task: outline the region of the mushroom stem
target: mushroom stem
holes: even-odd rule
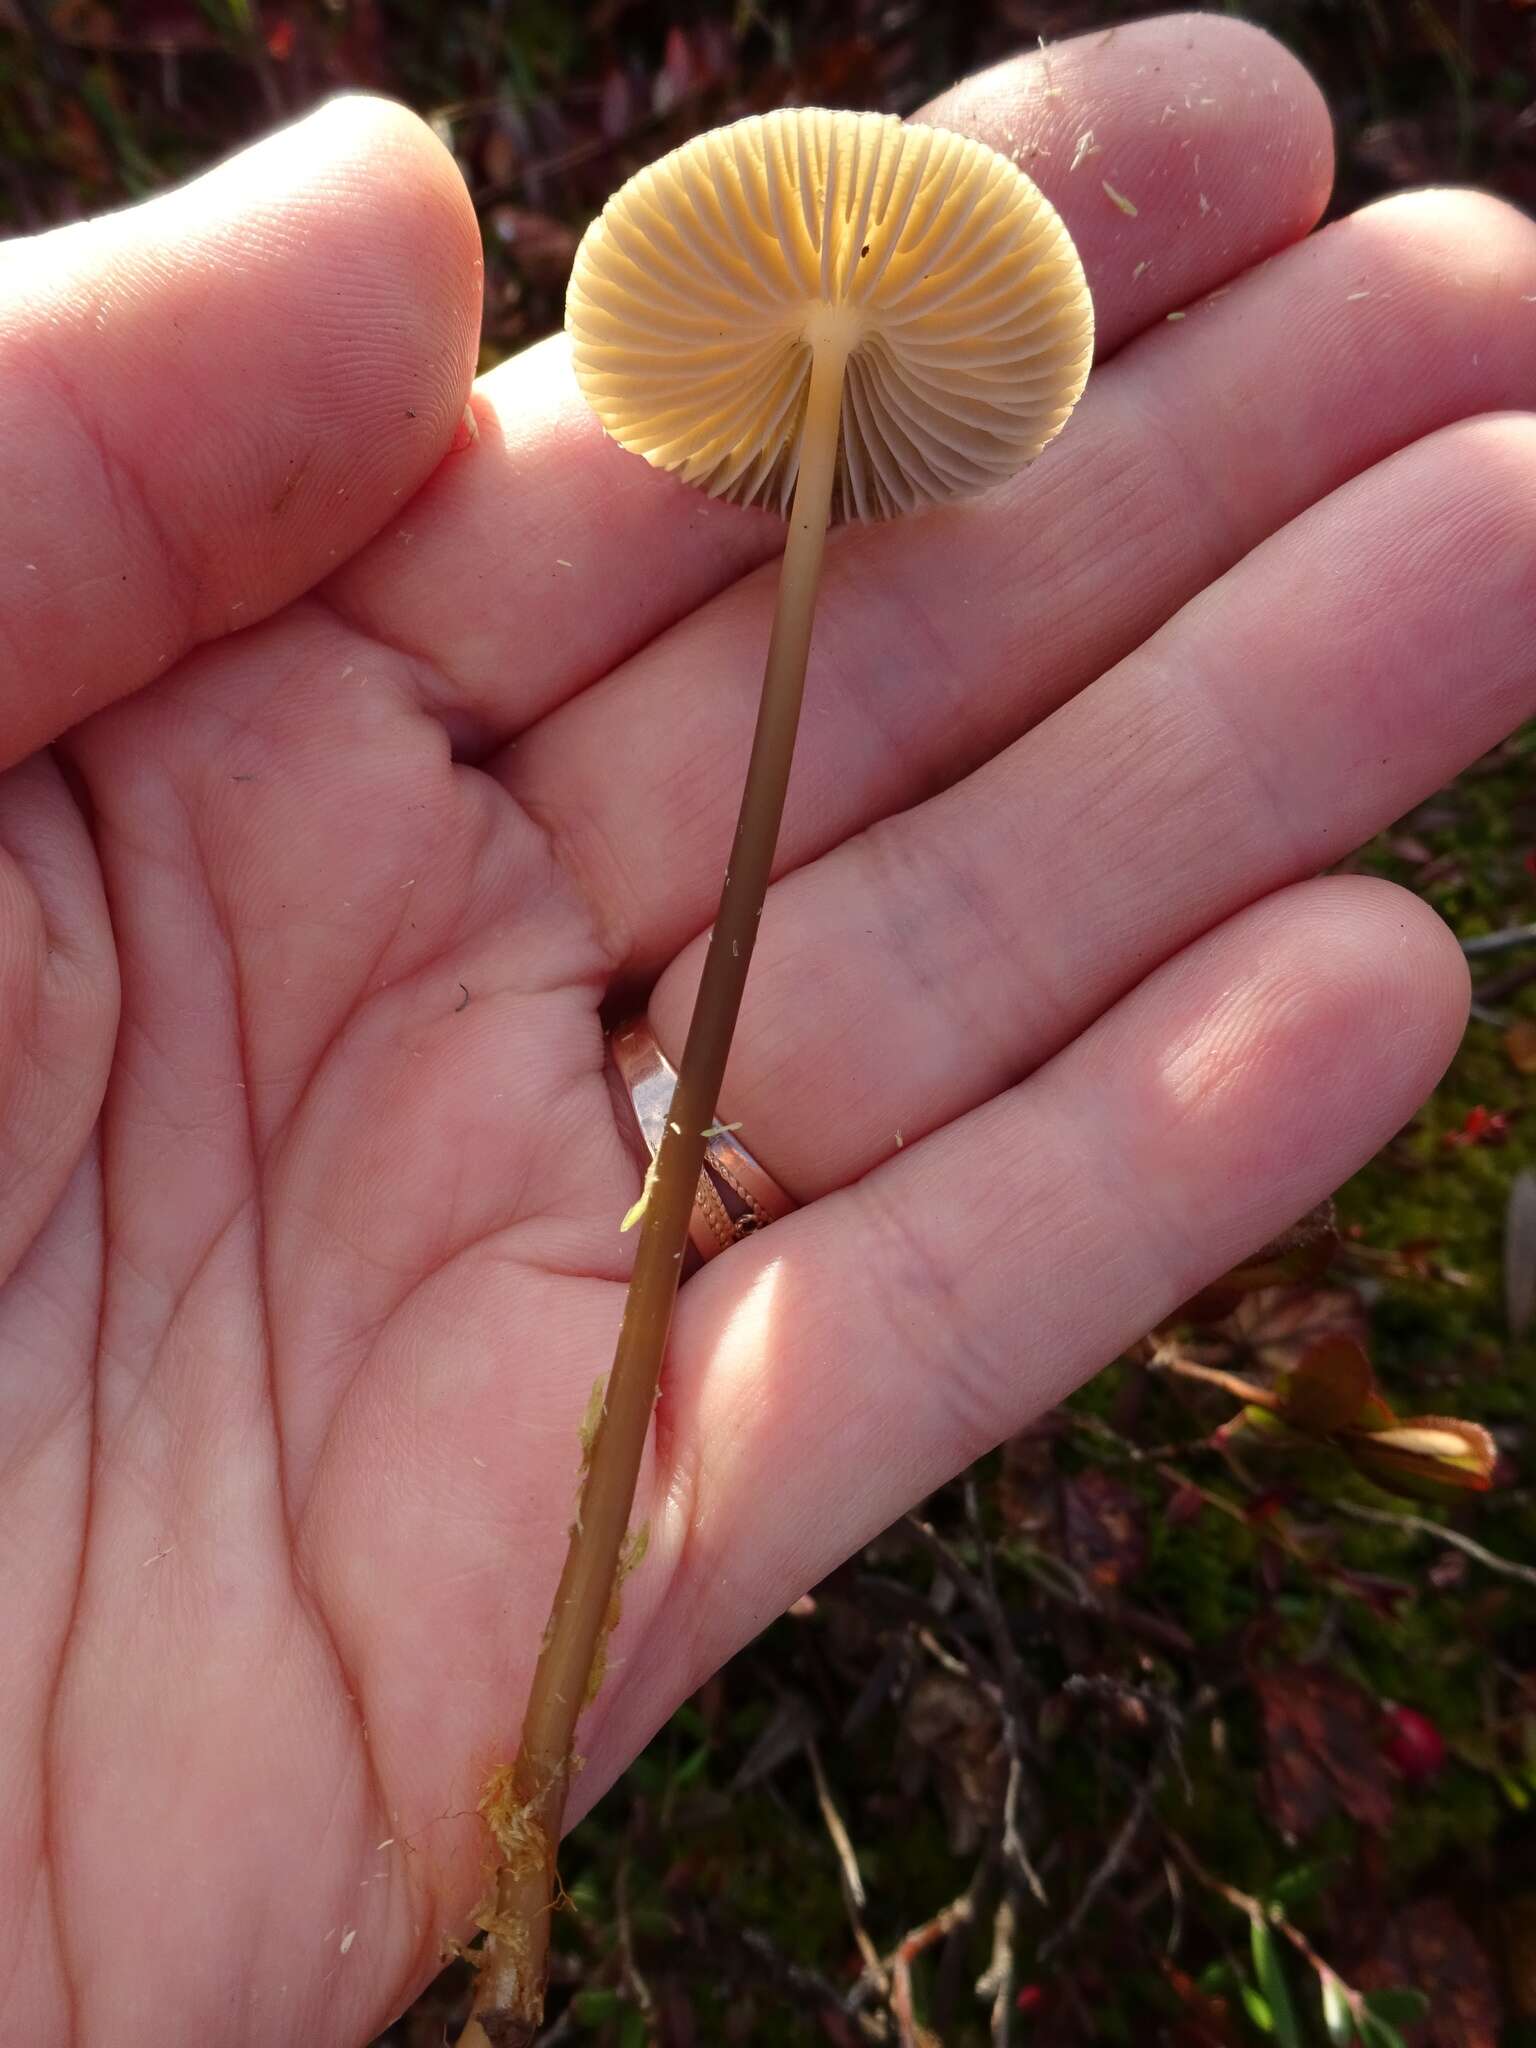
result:
[[[498,1773],[481,1801],[502,1856],[474,2008],[459,2048],[523,2048],[542,2020],[555,1863],[570,1775],[572,1739],[616,1601],[621,1554],[656,1394],[698,1180],[767,892],[789,779],[837,458],[846,350],[826,340],[813,349],[799,466],[758,715],[737,828],[670,1110],[645,1200],[638,1248],[600,1421],[592,1441],[567,1557],[525,1712],[521,1750],[509,1776]]]

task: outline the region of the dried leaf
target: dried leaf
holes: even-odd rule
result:
[[[1127,1483],[1099,1469],[1090,1469],[1064,1480],[1061,1487],[1062,1548],[1070,1564],[1093,1585],[1105,1591],[1121,1587],[1141,1572],[1147,1556],[1141,1502]]]
[[[1352,1288],[1299,1287],[1270,1288],[1246,1297],[1229,1318],[1225,1329],[1263,1366],[1278,1376],[1292,1369],[1310,1348],[1326,1339],[1344,1338],[1365,1349],[1368,1341],[1368,1326],[1363,1302]]]
[[[740,1792],[769,1777],[791,1757],[797,1754],[815,1731],[815,1714],[810,1700],[801,1692],[789,1691],[782,1695],[772,1716],[759,1734],[735,1775],[732,1789]]]
[[[926,1674],[914,1686],[907,1703],[902,1729],[907,1765],[905,1777],[914,1790],[931,1771],[946,1820],[951,1854],[972,1855],[995,1823],[1006,1779],[1006,1756],[997,1709],[976,1687],[943,1671]]]
[[[1536,1891],[1525,1891],[1506,1901],[1500,1916],[1504,1948],[1505,1976],[1517,2014],[1527,2020],[1536,2019]]]
[[[1390,1825],[1395,1791],[1390,1768],[1380,1749],[1377,1708],[1364,1692],[1337,1674],[1322,1668],[1281,1667],[1259,1675],[1254,1681],[1262,1712],[1266,1746],[1265,1795],[1278,1827],[1289,1839],[1299,1839],[1314,1831],[1337,1808],[1361,1825],[1379,1832]]]
[[[1516,1072],[1526,1075],[1536,1074],[1536,1020],[1520,1019],[1510,1026],[1504,1037],[1505,1050]]]
[[[1479,1425],[1456,1418],[1423,1416],[1395,1419],[1386,1428],[1354,1429],[1340,1433],[1335,1440],[1359,1469],[1383,1488],[1417,1497],[1437,1498],[1490,1489],[1498,1457],[1497,1447],[1489,1433]]]
[[[1496,1978],[1487,1955],[1448,1899],[1428,1898],[1409,1904],[1389,1923],[1378,1951],[1347,1972],[1358,1989],[1368,1992],[1407,1986],[1425,1993],[1430,2008],[1423,2022],[1402,2029],[1410,2048],[1498,2048],[1502,2017]]]
[[[1003,1445],[996,1499],[1005,1524],[1012,1532],[1036,1535],[1051,1521],[1054,1513],[1054,1446],[1050,1432],[1032,1427],[1007,1440]]]
[[[1526,1168],[1517,1174],[1511,1187],[1506,1210],[1503,1254],[1506,1322],[1511,1337],[1523,1337],[1536,1319],[1536,1169]]]
[[[1207,1287],[1182,1308],[1174,1320],[1207,1323],[1225,1318],[1247,1296],[1264,1289],[1299,1286],[1315,1282],[1329,1266],[1338,1245],[1336,1210],[1331,1199],[1311,1211],[1274,1240]]]

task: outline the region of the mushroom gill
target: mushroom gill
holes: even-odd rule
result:
[[[831,511],[834,520],[877,520],[987,488],[1034,458],[1065,421],[1085,383],[1092,351],[1092,311],[1077,253],[1055,210],[1023,172],[981,142],[885,116],[810,109],[755,116],[692,141],[641,172],[610,201],[579,247],[566,315],[579,386],[605,427],[619,443],[713,494],[787,514],[798,475],[813,353],[829,346],[847,359]]]

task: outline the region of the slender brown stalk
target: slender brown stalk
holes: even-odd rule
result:
[[[696,1189],[767,890],[788,783],[835,470],[845,355],[824,343],[813,354],[802,449],[759,711],[738,825],[667,1123],[651,1180],[613,1367],[589,1456],[571,1541],[527,1705],[520,1753],[509,1771],[496,1774],[481,1802],[502,1857],[472,2017],[459,2048],[527,2048],[542,2020],[556,1857],[569,1781],[572,1739],[609,1621],[634,1492],[654,1404]]]

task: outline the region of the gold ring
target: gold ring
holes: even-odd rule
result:
[[[701,1260],[707,1260],[794,1210],[794,1202],[741,1142],[734,1129],[718,1126],[710,1133],[689,1226],[690,1239]],[[638,1130],[652,1161],[656,1157],[678,1077],[643,1017],[636,1017],[615,1028],[609,1039],[611,1057],[630,1104]]]

